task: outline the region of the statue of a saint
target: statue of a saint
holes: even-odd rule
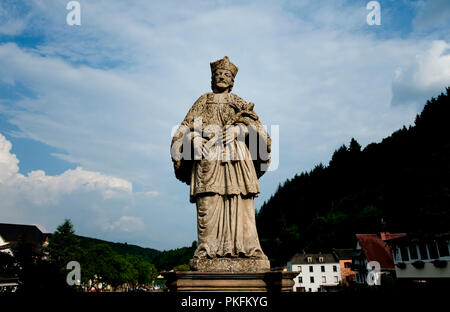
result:
[[[260,191],[258,180],[268,168],[270,153],[270,138],[253,110],[254,104],[248,103],[231,92],[238,69],[226,56],[222,59],[211,63],[212,78],[211,82],[212,92],[204,94],[194,103],[172,139],[171,151],[176,177],[190,186],[190,201],[196,203],[198,226],[198,247],[195,252],[192,264],[207,259],[249,259],[264,260],[264,269],[269,269],[269,263],[261,248],[256,229],[254,199]],[[193,270],[202,270],[201,266],[197,267]]]

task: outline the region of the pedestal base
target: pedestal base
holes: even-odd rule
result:
[[[295,272],[277,272],[273,271],[265,272],[242,272],[238,273],[222,272],[204,272],[183,271],[179,272],[163,272],[162,274],[166,280],[166,284],[170,291],[177,292],[287,292],[291,291],[294,284],[293,278],[299,274]]]
[[[270,264],[269,260],[265,259],[239,258],[216,258],[212,259],[190,259],[190,267],[192,271],[207,272],[232,272],[236,273],[243,272],[266,272],[270,271]]]

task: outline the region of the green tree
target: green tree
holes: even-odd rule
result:
[[[66,266],[68,262],[73,261],[79,261],[81,254],[80,244],[79,240],[75,234],[75,231],[73,225],[69,219],[66,219],[49,238],[49,244],[47,250],[49,254],[49,258],[52,263],[58,266],[59,269],[63,272],[67,272]]]
[[[52,290],[55,292],[60,292],[67,291],[70,289],[65,281],[65,276],[63,276],[56,266],[45,259],[39,245],[20,239],[12,248],[14,256],[14,274],[19,278],[19,292],[32,293],[46,292]]]
[[[155,279],[157,276],[157,271],[154,265],[144,260],[144,258],[140,256],[134,255],[127,255],[126,259],[133,267],[135,271],[136,269],[137,274],[137,278],[135,280],[136,283],[141,284],[152,284]]]
[[[140,284],[151,284],[157,275],[157,271],[154,265],[144,260],[143,256],[135,255],[122,255],[113,250],[108,244],[94,244],[85,251],[81,261],[81,265],[84,270],[84,282],[91,280],[96,283],[101,283],[110,285],[115,288],[124,284],[129,284],[133,286]]]

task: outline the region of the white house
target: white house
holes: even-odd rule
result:
[[[404,283],[440,283],[444,282],[448,284],[450,280],[450,233],[442,233],[444,234],[430,235],[427,237],[421,237],[409,235],[404,237],[388,240],[387,243],[392,246],[396,275],[399,282]]]
[[[339,261],[333,254],[312,254],[300,253],[294,255],[288,263],[287,266],[288,271],[298,272],[299,273],[294,279],[293,291],[298,292],[307,292],[330,291],[334,287],[338,286],[341,282],[341,275]]]

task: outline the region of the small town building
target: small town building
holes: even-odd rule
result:
[[[382,232],[379,234],[356,234],[356,246],[352,256],[353,264],[353,269],[355,273],[355,282],[358,284],[379,285],[379,281],[381,281],[381,275],[385,274],[388,275],[395,276],[395,269],[391,247],[385,242],[388,240],[405,236],[405,233],[392,234],[388,232]],[[368,275],[371,271],[371,279],[368,280]]]
[[[36,253],[41,253],[42,247],[46,242],[46,235],[41,232],[37,226],[33,225],[24,225],[14,224],[0,223],[0,254],[3,259],[10,257],[14,257],[14,247],[21,241],[31,245],[31,247]],[[15,291],[18,286],[18,277],[14,275],[9,275],[2,271],[0,275],[0,291]]]
[[[341,276],[339,260],[331,253],[323,253],[314,254],[298,253],[293,256],[286,266],[288,271],[298,272],[298,275],[294,279],[293,291],[298,292],[307,292],[330,291],[341,283]]]
[[[351,249],[333,249],[333,254],[338,261],[339,261],[339,265],[341,274],[341,278],[342,284],[349,287],[354,280],[355,278],[355,272],[353,271],[352,264],[352,260],[353,250]]]
[[[26,225],[16,224],[0,223],[0,252],[5,252],[13,255],[12,247],[16,244],[21,240],[28,243],[32,245],[34,251],[39,252],[41,251],[43,244],[45,244],[47,240],[47,236],[35,225]]]
[[[396,275],[399,282],[404,285],[419,284],[435,284],[439,285],[444,284],[448,285],[450,282],[450,233],[442,233],[433,235],[410,235],[388,240],[386,241],[392,248]]]

